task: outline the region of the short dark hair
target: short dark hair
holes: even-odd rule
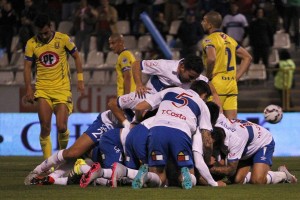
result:
[[[188,70],[193,70],[198,73],[201,74],[203,72],[204,68],[204,67],[201,57],[194,55],[188,55],[188,56],[184,58],[182,62],[183,62],[184,68]]]
[[[206,104],[210,112],[211,118],[211,124],[214,126],[216,123],[219,116],[220,108],[217,104],[211,101],[207,102]]]
[[[214,144],[214,149],[221,150],[227,150],[227,148],[224,143],[224,142],[226,135],[224,129],[219,127],[214,127],[212,133],[211,131],[211,136],[214,141],[213,146]],[[225,153],[224,151],[223,153]]]
[[[34,25],[39,28],[40,28],[40,29],[45,27],[46,25],[50,26],[51,24],[51,22],[49,16],[46,14],[41,14],[37,15],[37,16],[34,21]]]
[[[205,16],[207,17],[207,21],[212,24],[214,28],[219,28],[217,29],[221,28],[222,22],[222,18],[221,14],[215,11],[212,11],[208,12]]]
[[[208,83],[202,80],[198,80],[194,81],[191,85],[190,89],[191,89],[196,92],[196,93],[200,95],[206,93],[208,98],[210,95],[211,97],[211,91],[209,86]]]

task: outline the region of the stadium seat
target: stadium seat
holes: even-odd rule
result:
[[[280,49],[289,49],[291,46],[290,37],[288,33],[280,32],[276,32],[278,33],[274,34],[274,41],[273,48]]]
[[[70,55],[68,55],[68,62],[70,66],[70,69],[76,69],[75,62],[72,56]],[[83,52],[79,52],[79,55],[81,59],[82,66],[86,65],[85,64],[84,57],[84,53]]]
[[[125,46],[127,49],[136,49],[137,47],[137,42],[135,38],[135,36],[129,35],[128,36],[124,36],[124,40]]]
[[[254,64],[252,63],[249,68],[247,72],[244,74],[246,74],[245,77],[246,80],[266,80],[266,69],[264,64]]]
[[[90,51],[87,58],[87,63],[86,61],[85,67],[91,68],[96,67],[103,64],[104,62],[104,57],[103,52],[99,52],[95,50],[94,51]]]
[[[12,84],[14,81],[13,71],[0,71],[0,83],[3,84]]]
[[[178,50],[172,50],[172,59],[175,60],[179,60],[180,58],[180,51]]]
[[[171,23],[169,31],[170,36],[171,35],[177,35],[178,30],[180,25],[182,21],[183,20],[173,20]]]
[[[118,57],[119,56],[112,51],[109,51],[105,60],[105,65],[109,67],[114,67],[117,62]]]
[[[9,65],[8,60],[7,53],[2,53],[4,54],[0,55],[0,68],[7,67]]]
[[[138,49],[142,52],[148,51],[148,50],[152,49],[152,39],[150,35],[143,35],[139,37],[138,40]]]
[[[11,51],[12,53],[15,49],[19,41],[19,36],[16,35],[15,37],[14,35],[11,43]]]
[[[130,25],[129,21],[125,20],[119,20],[121,21],[117,21],[117,29],[120,34],[126,35],[130,34]]]
[[[89,51],[97,51],[97,37],[95,36],[91,36],[90,38],[90,42]]]
[[[57,31],[60,32],[70,35],[71,30],[73,26],[73,23],[70,21],[61,21],[58,26],[58,27]]]
[[[12,67],[23,68],[24,66],[24,53],[21,51],[16,51],[18,52],[14,52],[12,55],[12,57],[10,63],[10,64]]]
[[[131,50],[131,51],[134,55],[136,60],[142,60],[142,53],[138,50]]]
[[[277,49],[272,48],[271,52],[269,56],[269,64],[270,66],[274,66],[279,63],[279,54]]]

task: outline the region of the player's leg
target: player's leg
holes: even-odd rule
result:
[[[226,96],[226,97],[223,104],[223,111],[225,116],[229,119],[236,119],[237,117],[237,95],[233,95],[229,96]]]
[[[56,104],[54,108],[54,112],[56,116],[56,124],[58,132],[58,137],[59,147],[60,149],[64,149],[67,147],[69,139],[69,134],[70,134],[67,126],[68,122],[69,110],[66,104]]]
[[[43,153],[44,159],[46,159],[51,156],[52,152],[52,146],[50,134],[51,128],[51,123],[52,111],[51,102],[43,98],[38,98],[38,114],[41,128],[40,137],[40,142]]]
[[[250,159],[244,160],[240,160],[238,164],[237,171],[236,169],[236,173],[232,179],[233,183],[238,184],[243,184],[247,182],[250,182],[250,177],[247,177],[248,172],[249,172],[253,163],[251,157]]]

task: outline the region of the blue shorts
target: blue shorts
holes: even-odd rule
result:
[[[256,163],[264,163],[270,166],[272,166],[272,159],[275,146],[275,143],[273,139],[269,144],[261,148],[252,156],[243,162],[244,164],[245,162],[249,165],[252,165]]]
[[[110,130],[102,135],[99,142],[98,146],[99,148],[99,152],[102,160],[101,164],[103,168],[111,168],[111,167],[114,162],[118,162],[122,163],[123,161],[123,147],[120,138],[120,128],[116,128],[111,130]]]
[[[184,132],[178,129],[167,127],[157,126],[150,129],[149,137],[148,138],[149,142],[148,147],[148,158],[149,166],[158,166],[162,167],[166,165],[168,160],[168,157],[171,156],[173,160],[174,160],[178,167],[185,167],[192,168],[194,167],[192,153],[192,142],[188,135]]]
[[[97,118],[88,128],[85,132],[93,141],[95,143],[97,143],[100,139],[101,135],[111,129],[111,127],[106,125],[106,124],[102,122],[101,116],[101,112],[97,117]]]
[[[149,129],[144,126],[145,125],[139,124],[132,128],[128,134],[126,139],[125,146],[125,156],[126,154],[125,165],[129,168],[134,169],[138,169],[141,164],[149,163],[147,161],[147,140]]]

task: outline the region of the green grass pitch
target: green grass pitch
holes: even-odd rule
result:
[[[42,200],[49,199],[53,200],[60,199],[66,200],[70,199],[74,200],[77,199],[81,200],[92,199],[102,200],[107,199],[112,199],[116,200],[125,199],[132,200],[139,199],[143,200],[148,199],[198,199],[202,200],[207,199],[212,199],[231,200],[235,199],[239,200],[250,199],[277,200],[275,199],[286,200],[300,199],[300,184],[256,185],[232,185],[222,188],[205,187],[197,186],[189,190],[184,190],[180,188],[174,187],[156,189],[152,188],[146,188],[138,190],[134,190],[129,187],[110,188],[104,187],[96,187],[90,186],[84,189],[80,188],[79,185],[61,186],[52,185],[48,186],[25,186],[23,182],[27,174],[38,164],[42,161],[42,157],[6,157],[2,156],[0,159],[0,199],[4,200],[9,199],[27,199],[34,200],[32,199]],[[274,163],[272,169],[276,170],[279,165],[285,164],[291,173],[295,174],[298,179],[300,179],[300,157],[293,157],[285,158],[283,157],[273,158]]]

